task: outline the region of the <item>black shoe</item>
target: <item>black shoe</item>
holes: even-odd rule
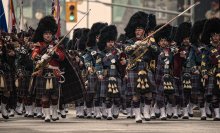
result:
[[[2,113],[2,117],[5,119],[9,119],[9,116],[4,116]]]
[[[142,120],[137,120],[136,123],[142,123]]]
[[[173,119],[178,119],[178,116],[173,116]]]
[[[161,120],[167,120],[167,118],[166,117],[162,117]]]
[[[92,116],[88,116],[85,118],[90,119],[92,118]]]
[[[182,119],[189,119],[189,117],[187,116],[183,116]]]
[[[150,121],[152,119],[148,118],[145,118],[145,121]]]
[[[156,118],[160,118],[160,112],[159,114],[155,113]]]
[[[10,115],[8,116],[10,117],[14,117],[14,114]]]
[[[102,115],[103,118],[106,119],[107,119],[107,116]]]
[[[37,115],[37,113],[34,113],[35,118]]]
[[[101,117],[96,117],[97,120],[101,120]]]
[[[193,117],[193,114],[188,113],[189,117]]]
[[[46,119],[45,122],[50,122],[50,119]]]
[[[40,115],[38,116],[36,117],[38,118],[42,118],[42,116]]]
[[[118,115],[113,115],[113,118],[116,119],[120,116]]]
[[[212,120],[216,121],[220,121],[220,118],[215,118]]]
[[[59,120],[59,117],[55,118],[56,119],[52,118],[53,121],[55,121]]]
[[[107,117],[107,120],[112,120],[114,118],[110,117]]]
[[[61,115],[62,118],[66,118],[66,115]]]
[[[201,117],[201,120],[206,120],[206,117]]]
[[[79,118],[84,118],[84,116],[79,116]]]
[[[26,117],[32,118],[35,116],[33,115],[29,115]]]
[[[150,120],[151,119],[156,119],[156,116],[151,116]]]

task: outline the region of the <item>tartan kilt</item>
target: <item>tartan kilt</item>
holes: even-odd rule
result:
[[[95,98],[106,97],[106,88],[105,90],[107,82],[106,78],[101,79],[103,80],[98,80],[98,84],[96,93],[95,94]]]
[[[93,75],[88,75],[87,78],[88,84],[86,89],[86,93],[89,94],[94,94],[95,93],[97,88],[98,88],[98,79],[96,74],[91,74]]]
[[[218,89],[215,89],[216,87],[215,88],[216,84],[216,80],[215,76],[210,76],[209,75],[208,82],[205,88],[206,90],[205,95],[213,95],[214,91]]]
[[[55,76],[50,79],[52,79],[53,87],[54,88],[46,90],[46,84],[47,78],[46,78],[42,76],[37,76],[36,78],[35,87],[33,87],[37,90],[35,90],[36,96],[37,99],[41,99],[43,95],[44,97],[45,95],[48,96],[53,95],[57,96],[59,95],[59,91],[60,83],[58,82],[59,80],[59,78],[55,77]],[[43,74],[41,75],[45,75],[45,73],[52,72],[54,71],[51,69],[44,69]]]
[[[27,90],[29,90],[29,86],[31,78],[31,75],[27,75],[23,77],[18,79],[19,85],[17,89],[18,89],[17,93],[18,91],[18,96],[23,97],[29,95],[29,91]]]
[[[127,81],[126,78],[121,79],[122,83],[121,84],[121,97],[126,97],[125,93]]]
[[[201,90],[202,90],[201,75],[192,74],[191,77],[192,75],[191,79],[192,87],[191,94],[196,94],[197,95],[202,93]]]
[[[5,87],[4,88],[0,88],[0,91],[6,92],[7,91],[13,91],[13,87],[15,86],[15,79],[13,74],[9,73],[7,73],[1,74],[3,73],[0,74],[3,78],[3,80]]]
[[[134,95],[134,91],[136,87],[135,81],[136,83],[138,76],[136,71],[132,70],[130,70],[129,72],[128,70],[128,74],[127,85],[125,91],[125,95],[128,96],[133,96]]]

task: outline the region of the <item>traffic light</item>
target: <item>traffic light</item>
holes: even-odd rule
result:
[[[66,2],[66,22],[77,22],[77,2]]]

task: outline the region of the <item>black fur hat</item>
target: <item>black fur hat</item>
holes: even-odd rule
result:
[[[204,26],[204,28],[201,39],[201,42],[205,44],[209,44],[210,42],[211,34],[216,33],[218,33],[219,35],[220,31],[220,19],[218,18],[214,18],[207,20]]]
[[[55,20],[53,16],[46,16],[40,20],[37,28],[34,34],[33,41],[34,42],[40,42],[44,41],[43,36],[43,34],[47,31],[51,32],[53,36],[54,35],[55,35],[57,31],[57,25]]]
[[[180,24],[177,30],[177,32],[175,36],[175,40],[177,44],[181,44],[184,38],[190,37],[191,32],[191,28],[192,26],[190,22],[184,22]]]
[[[177,33],[178,27],[174,26],[171,26],[170,39],[173,41],[175,41],[175,37]]]
[[[118,32],[117,33],[117,29],[115,25],[110,25],[105,27],[101,30],[98,44],[97,44],[100,51],[103,51],[104,50],[106,46],[106,42],[111,41],[116,41]]]
[[[208,19],[202,19],[204,20],[197,21],[195,22],[191,30],[190,41],[191,43],[197,45],[197,44],[201,38],[200,37],[204,29],[204,26],[207,20]]]
[[[88,33],[88,37],[86,45],[88,46],[86,47],[91,47],[96,46],[96,37],[100,34],[100,30],[109,24],[106,23],[98,22],[96,23],[94,23],[91,28],[90,32]]]
[[[154,29],[156,26],[157,25],[156,20],[156,16],[153,14],[149,14],[148,17],[148,23],[146,28],[147,32],[150,31],[154,30]]]
[[[82,51],[86,49],[86,43],[88,38],[88,34],[90,30],[91,29],[85,28],[83,28],[82,31],[81,36],[78,41],[77,44],[77,48],[78,50],[82,50]]]
[[[172,34],[171,30],[172,32],[172,26],[170,25],[165,26],[162,30],[161,30],[157,32],[154,36],[155,39],[157,43],[161,40],[159,39],[166,39],[168,41],[172,41],[172,37],[171,32]],[[161,24],[157,26],[156,25],[155,30],[156,30],[163,26],[165,24]]]
[[[139,11],[135,13],[130,19],[127,25],[124,30],[125,31],[125,35],[129,38],[131,38],[135,37],[135,32],[136,28],[143,28],[145,30],[147,29],[148,19],[148,14],[144,12],[140,11]]]

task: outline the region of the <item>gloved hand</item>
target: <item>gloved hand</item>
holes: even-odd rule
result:
[[[50,58],[51,57],[47,54],[44,54],[41,58],[41,60],[46,60]]]

